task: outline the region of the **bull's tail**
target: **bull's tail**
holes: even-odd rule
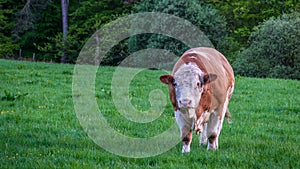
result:
[[[225,114],[225,118],[227,119],[228,124],[231,124],[232,123],[231,119],[231,115],[229,110],[228,107]]]

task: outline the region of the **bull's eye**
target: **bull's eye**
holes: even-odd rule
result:
[[[197,82],[197,87],[200,87],[201,85],[201,83],[199,82]]]
[[[173,82],[173,86],[176,87],[177,85],[177,83],[175,82]]]

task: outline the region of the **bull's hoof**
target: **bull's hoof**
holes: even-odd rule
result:
[[[218,145],[216,143],[210,144],[212,143],[208,143],[207,150],[211,150],[216,151],[218,149]]]
[[[216,151],[218,149],[216,148],[207,148],[207,151]]]
[[[189,153],[190,151],[190,146],[186,145],[183,145],[182,148],[182,153]]]

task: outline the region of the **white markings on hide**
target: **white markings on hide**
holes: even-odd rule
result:
[[[204,75],[203,73],[195,63],[191,63],[181,65],[175,73],[174,76],[176,84],[175,91],[176,89],[176,100],[179,107],[180,108],[185,109],[189,109],[188,112],[190,114],[190,118],[192,118],[193,114],[196,114],[193,111],[197,108],[201,97],[202,91],[197,85],[199,82],[203,81],[203,77]],[[190,102],[188,104],[184,104],[181,102],[186,102],[186,101]]]
[[[196,63],[190,62],[187,64],[185,64],[181,65],[175,73],[174,75],[175,79],[181,78],[185,78],[189,76],[194,76],[196,74],[203,76],[204,74],[200,68],[198,67]]]

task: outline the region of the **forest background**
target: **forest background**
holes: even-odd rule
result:
[[[216,48],[223,53],[232,64],[236,74],[244,76],[300,79],[300,3],[296,0],[262,0],[258,1],[240,0],[228,0],[224,1],[216,0],[179,0],[175,1],[169,0],[104,0],[100,1],[88,0],[63,0],[59,1],[49,0],[0,0],[0,58],[67,63],[75,63],[81,49],[92,34],[108,23],[121,17],[140,12],[161,12],[171,14],[187,20],[204,32]],[[121,61],[132,53],[145,48],[162,48],[173,52],[179,56],[188,47],[174,39],[162,35],[148,34],[143,34],[131,37],[121,42],[110,51],[109,56],[100,63],[104,65],[118,65]]]

